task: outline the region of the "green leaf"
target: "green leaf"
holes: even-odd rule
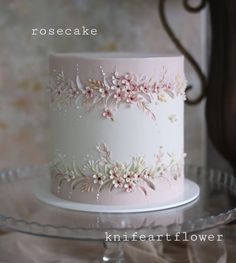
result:
[[[114,184],[111,184],[110,191],[111,192],[114,188]]]
[[[143,186],[141,186],[139,187],[141,191],[145,194],[145,197],[147,195],[147,191],[146,190]]]
[[[79,173],[84,177],[86,177],[86,176],[81,170],[78,166],[76,168]]]
[[[173,92],[169,90],[165,90],[165,91],[173,100],[174,97],[174,93]]]
[[[152,190],[155,190],[155,185],[149,180],[145,178],[143,178],[143,179]]]
[[[85,179],[86,178],[78,178],[74,180],[71,186],[72,186],[72,189],[75,190],[76,186],[83,182]]]
[[[103,183],[99,188],[98,191],[101,192],[108,184],[112,182],[112,179],[109,179]]]

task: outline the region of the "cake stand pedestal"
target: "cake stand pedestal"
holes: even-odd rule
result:
[[[230,174],[221,171],[194,166],[187,165],[185,171],[186,177],[194,181],[199,185],[201,190],[199,198],[191,203],[176,208],[159,211],[146,212],[140,213],[115,213],[82,212],[63,209],[47,205],[39,201],[32,192],[31,185],[40,176],[49,176],[48,166],[34,167],[29,167],[21,169],[2,171],[0,175],[0,227],[8,230],[15,231],[37,236],[84,240],[99,241],[104,242],[106,249],[103,258],[103,262],[124,262],[122,245],[123,241],[131,240],[134,233],[137,233],[136,238],[138,239],[144,236],[148,239],[149,235],[174,235],[178,232],[183,232],[190,233],[200,231],[222,225],[230,222],[236,219],[236,179]],[[106,239],[106,232],[110,235],[115,242]]]

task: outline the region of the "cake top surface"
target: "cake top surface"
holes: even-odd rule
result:
[[[76,57],[82,59],[91,59],[100,60],[107,59],[105,60],[112,59],[140,59],[150,60],[155,59],[153,60],[160,59],[168,59],[166,60],[175,59],[181,59],[185,58],[181,55],[171,55],[152,53],[136,53],[116,52],[82,52],[78,53],[54,53],[50,54],[51,58],[63,58],[61,59],[68,58],[74,58]]]

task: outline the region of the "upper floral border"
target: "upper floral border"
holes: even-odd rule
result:
[[[55,71],[52,81],[50,85],[51,101],[55,102],[59,105],[67,103],[72,103],[77,108],[79,108],[81,103],[90,111],[100,105],[102,108],[101,116],[110,120],[114,121],[114,114],[121,105],[130,106],[136,106],[141,110],[150,115],[153,120],[156,120],[156,114],[152,111],[151,106],[154,103],[161,103],[166,102],[169,97],[173,99],[180,96],[185,100],[185,94],[186,80],[179,75],[176,75],[173,81],[167,78],[167,71],[165,67],[163,67],[163,72],[159,81],[154,81],[146,76],[138,77],[134,74],[129,72],[124,74],[121,74],[116,71],[107,76],[101,67],[100,67],[102,78],[98,80],[96,79],[89,79],[85,86],[81,83],[78,72],[74,80],[66,80],[63,71],[58,73]]]

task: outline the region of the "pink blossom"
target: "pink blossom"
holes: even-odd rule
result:
[[[141,175],[136,173],[135,175],[134,173],[134,178],[133,180],[136,184],[138,181],[141,177]]]
[[[102,114],[103,117],[108,119],[112,119],[110,120],[114,121],[113,114],[111,110],[107,109],[105,109],[105,110]]]
[[[137,95],[135,94],[131,94],[127,96],[126,102],[131,104],[132,103],[136,102],[138,99]]]
[[[70,87],[69,92],[69,96],[72,98],[78,97],[80,94],[79,90],[74,87]]]
[[[152,92],[154,93],[158,93],[160,89],[160,86],[155,83],[152,87]]]
[[[117,88],[120,88],[122,85],[122,81],[114,76],[112,78],[112,85],[111,89],[113,89],[113,90]]]
[[[117,89],[117,90],[114,95],[114,99],[117,99],[115,100],[120,101],[124,99],[125,98],[125,94],[124,91],[120,90],[122,89]]]
[[[123,175],[123,177],[127,183],[131,182],[131,175],[128,173],[127,173]]]
[[[94,180],[93,181],[96,185],[97,183],[101,185],[102,183],[103,185],[103,180],[105,179],[103,175],[101,174],[103,173],[96,173],[98,174],[94,174],[93,176]]]
[[[113,184],[115,188],[122,188],[124,186],[124,182],[125,182],[123,178],[122,177],[118,177],[116,178],[112,181],[112,185]]]
[[[127,72],[124,76],[125,80],[128,80],[126,81],[131,82],[135,81],[135,77],[134,74],[128,73]]]
[[[56,94],[57,96],[61,96],[63,92],[63,89],[59,87],[56,89]]]
[[[132,92],[132,88],[129,84],[125,89],[125,92],[129,94]]]
[[[118,167],[115,166],[114,168],[109,171],[110,177],[110,179],[112,179],[116,178],[120,176],[119,174],[119,170]]]
[[[147,84],[143,84],[139,85],[139,90],[144,93],[148,93],[149,92],[149,88]]]
[[[83,92],[83,93],[86,97],[87,98],[93,98],[94,94],[93,93],[93,89],[91,87],[87,86]]]
[[[164,84],[163,87],[163,89],[169,91],[167,90],[172,90],[172,88],[170,84]]]
[[[123,176],[123,177],[127,183],[133,182],[137,182],[137,181],[140,176],[138,176],[138,174],[133,171],[127,171]]]
[[[101,88],[98,90],[101,95],[102,98],[106,97],[107,95],[108,97],[109,91],[108,90],[104,88]]]
[[[139,91],[138,86],[138,85],[133,83],[130,87],[133,93],[134,92],[138,92]]]
[[[146,171],[143,173],[143,177],[147,179],[154,179],[155,177],[155,172],[153,171]]]
[[[107,96],[109,95],[109,91],[106,89],[104,89],[104,95]]]
[[[129,85],[129,81],[123,78],[122,80],[121,78],[121,84],[126,87],[127,86]]]
[[[133,192],[135,187],[135,183],[131,182],[127,184],[124,184],[124,188],[126,189],[126,192]]]

